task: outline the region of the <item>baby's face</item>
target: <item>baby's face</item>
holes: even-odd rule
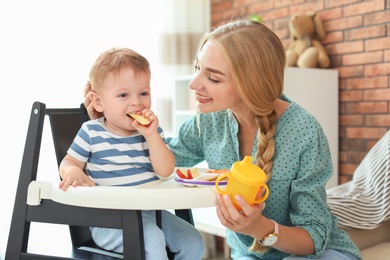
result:
[[[135,130],[132,126],[132,120],[128,115],[128,113],[135,113],[144,109],[150,109],[151,105],[150,73],[142,72],[135,74],[132,69],[124,69],[118,74],[110,74],[103,82],[102,87],[99,93],[102,111],[106,119],[105,123],[109,130],[120,135],[127,135]]]

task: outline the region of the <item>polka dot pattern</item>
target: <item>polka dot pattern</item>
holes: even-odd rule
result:
[[[275,137],[275,153],[271,179],[268,184],[270,192],[263,214],[267,217],[274,220],[282,225],[291,226],[299,226],[307,230],[313,239],[315,246],[315,253],[312,257],[318,256],[327,248],[350,252],[360,258],[360,253],[347,234],[337,227],[337,219],[330,212],[326,204],[325,184],[330,178],[333,172],[329,147],[327,139],[317,120],[300,106],[283,96],[285,100],[291,103],[283,115],[278,119]],[[238,124],[231,111],[223,111],[200,115],[200,134],[197,126],[195,117],[185,123],[180,129],[178,138],[168,138],[168,143],[171,149],[175,153],[177,166],[192,166],[206,159],[210,169],[230,168],[233,163],[240,160],[238,138]],[[273,249],[261,255],[252,253],[247,250],[253,241],[252,237],[228,231],[226,240],[237,255],[253,255],[260,259],[281,259],[287,256],[286,253]],[[254,135],[254,143],[251,157],[255,158],[257,141]]]

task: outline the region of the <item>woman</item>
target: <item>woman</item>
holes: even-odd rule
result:
[[[221,26],[205,36],[202,40],[196,57],[195,76],[190,83],[190,88],[195,90],[198,115],[184,123],[179,130],[178,137],[168,139],[168,145],[174,153],[177,166],[191,166],[205,160],[211,169],[229,168],[234,162],[242,160],[246,156],[252,156],[254,162],[266,172],[270,194],[266,202],[258,205],[249,205],[239,195],[236,199],[241,207],[242,211],[236,209],[227,195],[217,197],[217,214],[222,224],[227,227],[227,241],[232,251],[231,255],[233,259],[362,259],[359,250],[346,233],[337,227],[337,218],[331,214],[326,204],[325,184],[332,175],[332,166],[328,143],[325,135],[317,120],[301,107],[283,95],[283,85],[285,62],[285,51],[278,37],[263,24],[253,21],[236,21]]]

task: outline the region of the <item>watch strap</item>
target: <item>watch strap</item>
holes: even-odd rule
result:
[[[274,224],[274,233],[275,235],[279,235],[279,227],[278,223],[273,220],[271,220]]]
[[[263,237],[263,239],[259,240],[258,239],[258,243],[262,246],[264,246],[263,243],[263,242],[267,237],[274,236],[279,236],[279,227],[278,223],[273,220],[271,220],[274,224],[274,229],[273,233],[271,233]]]

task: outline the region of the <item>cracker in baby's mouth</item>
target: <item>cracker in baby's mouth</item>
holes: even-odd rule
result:
[[[128,115],[135,119],[137,121],[142,125],[149,125],[150,123],[150,121],[142,116],[134,113],[128,113]]]

